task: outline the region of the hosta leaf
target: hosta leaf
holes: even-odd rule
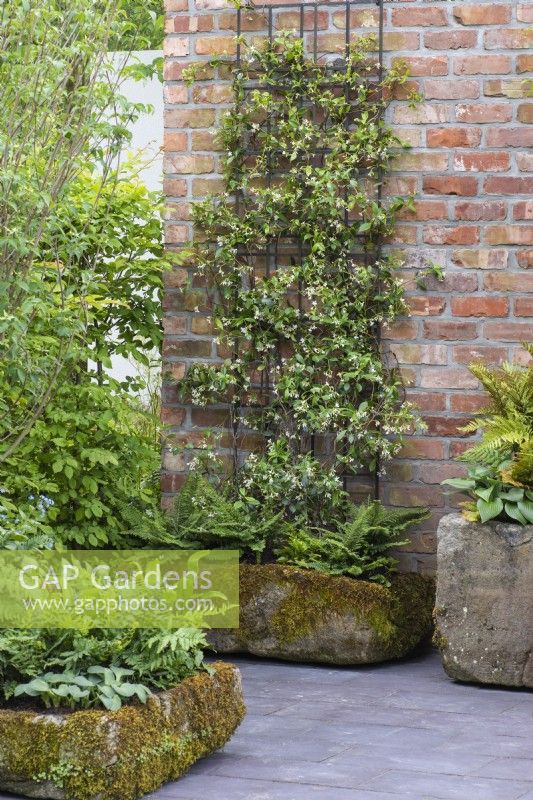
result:
[[[497,517],[504,509],[504,505],[502,500],[498,498],[489,502],[486,501],[480,498],[476,504],[479,512],[481,521],[484,523]]]
[[[533,502],[529,500],[525,500],[518,502],[518,508],[521,513],[526,519],[528,523],[533,524]]]
[[[505,511],[507,516],[523,525],[527,525],[527,519],[523,515],[516,504],[510,503],[505,503]]]

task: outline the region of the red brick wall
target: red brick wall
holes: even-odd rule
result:
[[[384,501],[394,505],[423,503],[432,506],[433,514],[403,554],[403,568],[425,570],[433,568],[436,522],[451,504],[438,483],[462,469],[451,460],[469,443],[459,429],[484,400],[478,385],[466,367],[474,358],[497,364],[507,358],[523,359],[518,342],[533,338],[533,200],[533,97],[533,4],[443,2],[401,2],[386,4],[384,41],[387,63],[399,57],[408,62],[412,76],[404,96],[392,101],[389,119],[413,148],[401,156],[387,182],[387,191],[416,195],[416,214],[405,213],[392,244],[406,253],[405,279],[412,314],[383,333],[402,366],[410,397],[419,404],[428,427],[426,434],[411,437],[383,487]],[[217,173],[219,154],[213,149],[213,133],[229,96],[226,70],[208,68],[194,88],[187,88],[180,79],[184,65],[234,52],[235,12],[220,0],[167,0],[166,79],[165,191],[168,198],[166,238],[169,247],[179,247],[191,237],[190,202],[222,187]],[[204,287],[195,285],[195,294],[184,295],[180,289],[187,279],[187,269],[177,269],[168,279],[165,306],[165,362],[175,377],[182,377],[191,359],[217,359],[216,346],[210,336],[209,309]],[[197,442],[202,425],[224,425],[223,409],[204,411],[180,406],[175,387],[164,388],[164,417],[183,441]],[[342,15],[333,4],[320,5],[319,49],[334,52],[343,47]],[[162,490],[167,498],[180,487],[188,461],[185,456],[166,456]],[[430,278],[427,292],[416,290],[413,273],[431,262],[439,263],[447,272],[443,284]],[[353,23],[368,31],[376,30],[376,9],[355,9]],[[245,27],[260,34],[265,21],[259,10],[249,15]],[[424,98],[414,109],[405,96],[412,88]],[[295,25],[289,11],[281,25]]]

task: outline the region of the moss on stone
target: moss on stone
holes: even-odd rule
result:
[[[383,660],[402,657],[429,635],[432,628],[432,611],[434,599],[434,580],[423,576],[411,574],[394,576],[390,589],[378,584],[346,577],[337,577],[314,571],[278,564],[262,565],[241,565],[240,581],[241,607],[239,639],[243,642],[274,636],[282,648],[310,635],[322,626],[327,626],[343,617],[347,620],[353,618],[354,626],[367,627],[373,631],[380,642],[379,647]],[[270,608],[270,616],[261,611]]]
[[[64,715],[51,715],[0,709],[0,786],[16,790],[16,784],[29,781],[50,782],[61,788],[67,800],[88,800],[97,796],[103,800],[133,800],[182,775],[195,761],[221,747],[229,738],[242,719],[245,711],[237,672],[231,665],[217,662],[213,676],[203,673],[186,679],[178,686],[150,699],[146,705],[137,704],[123,707],[115,712],[95,710],[76,712]]]

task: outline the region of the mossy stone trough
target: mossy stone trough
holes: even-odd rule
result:
[[[370,664],[404,657],[416,649],[431,634],[434,599],[434,581],[430,578],[413,574],[394,576],[390,589],[377,584],[345,577],[334,577],[315,571],[277,564],[262,565],[241,565],[240,580],[240,629],[213,630],[209,634],[210,645],[219,653],[246,653],[292,661],[347,665]]]
[[[181,776],[194,762],[224,745],[240,723],[245,712],[239,671],[230,664],[216,663],[213,674],[202,673],[188,678],[176,687],[153,696],[146,705],[127,705],[117,711],[93,710],[59,713],[48,713],[0,709],[0,789],[29,797],[65,800],[134,800]]]

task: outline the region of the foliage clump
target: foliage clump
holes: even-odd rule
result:
[[[314,531],[310,533],[304,530],[295,531],[279,550],[278,561],[335,575],[345,575],[390,585],[389,575],[394,571],[397,562],[389,553],[409,543],[404,537],[406,529],[427,519],[429,515],[427,509],[414,508],[398,509],[385,509],[379,502],[375,501],[355,507],[346,521],[339,524],[336,530]]]
[[[464,504],[464,515],[468,520],[486,522],[493,519],[512,521],[524,525],[533,523],[533,363],[523,366],[506,362],[498,369],[492,369],[482,364],[472,364],[470,370],[478,378],[489,397],[489,403],[472,422],[463,428],[465,432],[482,431],[481,439],[461,456],[461,460],[472,464],[466,478],[448,479],[445,484],[467,492],[474,499]],[[533,357],[533,345],[524,344],[525,349]]]
[[[111,710],[119,709],[123,702],[135,697],[145,703],[153,690],[172,687],[199,671],[210,670],[203,662],[204,634],[195,628],[181,628],[171,631],[149,629],[117,630],[97,629],[84,633],[73,630],[28,630],[6,629],[0,633],[0,687],[5,700],[10,701],[18,697],[30,697],[47,707],[89,707],[102,705]]]

